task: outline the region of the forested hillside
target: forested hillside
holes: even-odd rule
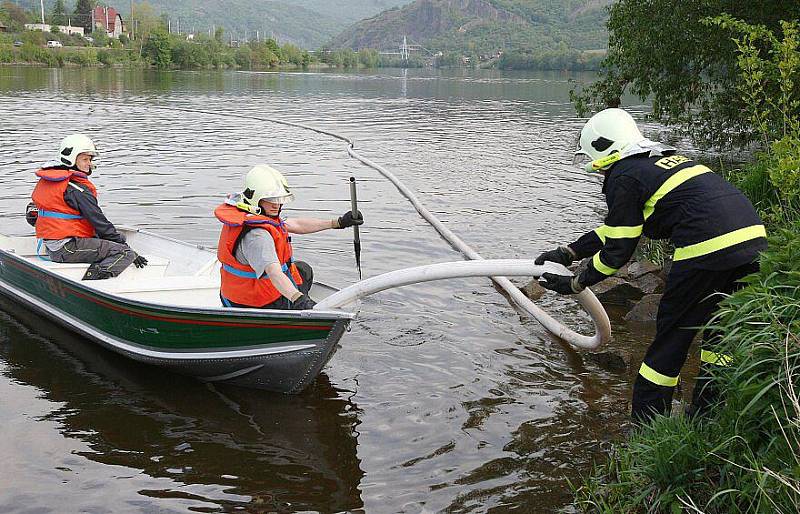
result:
[[[133,1],[133,8],[144,4],[145,10],[149,7],[157,15],[164,13],[171,21],[174,30],[180,25],[181,32],[207,32],[213,27],[223,27],[228,37],[236,39],[255,39],[257,30],[260,37],[273,37],[282,42],[291,42],[310,49],[317,48],[355,21],[374,15],[390,7],[408,4],[411,0],[152,0],[146,2]],[[127,20],[130,10],[130,2],[126,0],[109,0],[103,2],[118,9]],[[39,0],[18,0],[19,6],[39,12]],[[46,14],[50,12],[55,0],[44,0]],[[76,0],[65,0],[66,11],[71,12]]]
[[[357,23],[333,39],[331,47],[394,49],[405,34],[412,42],[437,51],[456,51],[464,53],[493,52],[500,50],[534,51],[539,52],[566,49],[584,50],[606,48],[607,34],[605,29],[606,7],[611,0],[417,0],[407,6],[387,11]]]

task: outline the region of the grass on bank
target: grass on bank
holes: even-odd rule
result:
[[[575,490],[576,505],[587,512],[618,513],[662,512],[729,513],[800,513],[800,309],[800,222],[795,222],[790,228],[777,230],[770,240],[770,249],[762,255],[760,272],[748,278],[747,288],[725,299],[712,325],[723,334],[718,350],[734,357],[734,366],[715,368],[713,380],[724,392],[724,400],[706,420],[692,420],[685,417],[661,417],[633,433],[626,445],[617,448],[606,464],[597,466],[583,484]]]

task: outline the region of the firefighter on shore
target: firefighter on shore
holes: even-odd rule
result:
[[[709,168],[677,153],[674,148],[643,137],[632,117],[622,109],[612,108],[596,113],[583,127],[576,156],[588,158],[586,170],[604,175],[603,191],[609,208],[605,223],[572,243],[544,253],[535,262],[552,261],[567,265],[578,259],[591,257],[585,270],[575,277],[544,273],[541,285],[562,294],[575,294],[613,275],[630,260],[642,235],[652,239],[669,239],[676,248],[664,293],[658,308],[656,335],[643,360],[633,387],[632,416],[635,423],[646,422],[657,414],[670,415],[674,390],[691,343],[699,328],[709,321],[722,297],[742,287],[740,279],[758,270],[758,256],[767,246],[765,229],[750,201],[737,189]],[[690,415],[702,413],[718,396],[705,377],[708,366],[730,364],[730,357],[712,351],[713,334],[705,330],[701,346],[701,370],[688,411]]]
[[[98,204],[96,187],[89,178],[93,171],[93,161],[99,154],[92,140],[83,134],[74,134],[63,139],[55,160],[44,165],[35,173],[39,179],[32,194],[32,201],[26,212],[26,220],[35,227],[36,235],[51,261],[66,263],[91,263],[82,280],[99,280],[117,276],[131,264],[142,268],[148,263],[145,258],[136,254],[126,243],[125,238],[106,217]]]
[[[222,263],[220,300],[225,307],[312,310],[315,304],[308,294],[313,281],[313,270],[306,262],[294,261],[290,234],[307,234],[329,229],[342,229],[364,223],[360,211],[354,214],[350,211],[335,219],[299,218],[284,219],[280,216],[283,206],[294,199],[284,175],[268,165],[259,165],[250,170],[245,179],[245,188],[242,193],[230,195],[225,202],[216,208],[215,215],[223,225],[218,246],[218,259]]]

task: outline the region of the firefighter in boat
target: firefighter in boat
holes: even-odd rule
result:
[[[281,218],[282,207],[295,198],[281,172],[267,165],[257,165],[246,174],[244,192],[230,195],[225,202],[216,208],[215,215],[223,225],[218,246],[218,259],[222,263],[220,300],[225,307],[312,310],[315,304],[308,294],[313,282],[313,270],[306,262],[294,261],[290,234],[308,234],[330,229],[341,229],[363,224],[361,212],[354,213],[350,211],[335,219],[301,218]]]
[[[47,163],[35,173],[39,179],[32,194],[32,201],[26,210],[26,220],[35,227],[36,236],[39,241],[37,251],[41,253],[41,245],[51,261],[66,263],[91,263],[82,280],[98,280],[117,276],[132,263],[137,267],[145,267],[147,260],[132,250],[126,243],[125,238],[106,217],[98,204],[96,187],[90,179],[94,169],[94,160],[99,154],[92,140],[83,134],[74,134],[62,139],[56,160]]]

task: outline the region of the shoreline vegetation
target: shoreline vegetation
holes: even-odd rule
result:
[[[405,60],[395,55],[383,55],[375,49],[326,49],[307,51],[289,43],[280,45],[273,39],[231,45],[223,41],[224,35],[221,28],[213,36],[199,35],[189,40],[183,35],[169,33],[164,27],[158,27],[141,40],[98,38],[91,44],[82,37],[55,32],[29,31],[14,33],[0,33],[0,64],[19,65],[145,68],[191,70],[238,69],[243,70],[306,69],[311,66],[345,69],[402,68],[420,68],[424,67],[520,70],[541,70],[574,71],[597,70],[605,54],[602,50],[580,51],[564,48],[548,51],[519,51],[499,52],[493,55],[463,55],[457,52],[445,52],[432,58],[413,56]],[[47,47],[47,41],[58,41],[64,46],[57,48]]]
[[[190,47],[179,42],[168,49],[152,44],[141,54],[134,48],[116,46],[104,47],[65,46],[60,48],[48,48],[37,43],[12,46],[12,42],[3,42],[0,35],[0,65],[25,65],[55,67],[114,67],[189,70],[221,70],[232,69],[264,71],[269,70],[306,69],[310,67],[344,69],[413,68],[423,67],[547,71],[597,71],[604,55],[603,51],[510,52],[491,59],[483,59],[479,56],[465,57],[456,53],[449,53],[430,61],[414,58],[405,60],[392,56],[383,56],[374,50],[323,50],[311,52],[289,45],[278,46],[272,39],[259,43],[250,43],[233,49],[203,48],[203,42],[189,43],[200,47]]]

